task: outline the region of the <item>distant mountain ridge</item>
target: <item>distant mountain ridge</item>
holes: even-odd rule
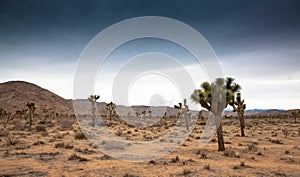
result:
[[[37,108],[36,113],[42,113],[44,109],[54,111],[60,114],[74,114],[73,107],[73,102],[77,102],[81,100],[68,100],[61,97],[48,90],[47,90],[36,85],[35,84],[22,81],[8,81],[10,82],[0,83],[0,108],[4,108],[8,112],[15,113],[15,111],[26,108],[26,102],[32,102],[36,103]],[[276,115],[284,115],[289,114],[294,110],[260,109],[252,109],[244,111],[246,116],[253,115],[259,116]],[[148,110],[149,106],[140,105],[136,106],[127,107],[122,105],[117,105],[118,113],[122,116],[126,116],[131,109],[131,113],[132,117],[134,113],[132,110],[140,113],[144,110]],[[153,113],[162,114],[161,111],[166,111],[168,116],[177,114],[177,110],[172,107],[164,106],[152,107],[154,111]],[[107,103],[103,102],[98,102],[97,106],[101,113],[107,114],[107,111],[105,107]],[[225,113],[227,115],[237,115],[234,112],[226,110]],[[82,113],[86,113],[90,109],[85,109]],[[88,102],[85,102],[86,106],[90,106]],[[207,111],[204,111],[204,115],[207,115]],[[198,111],[192,111],[196,113]]]

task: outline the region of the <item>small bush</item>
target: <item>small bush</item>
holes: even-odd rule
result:
[[[247,145],[247,151],[250,152],[254,152],[258,151],[258,147],[253,143],[251,143]]]
[[[44,126],[39,125],[35,127],[37,133],[38,132],[46,132],[46,127]]]
[[[282,130],[285,137],[286,139],[290,133],[290,131],[286,128],[283,130]]]
[[[74,160],[81,162],[82,161],[89,161],[87,159],[76,155],[77,154],[73,154],[67,159],[71,161]]]
[[[190,174],[191,172],[191,170],[185,169],[183,169],[183,171],[182,175],[186,176]]]
[[[7,137],[9,134],[9,132],[5,130],[1,130],[0,133],[0,137]]]
[[[237,157],[235,150],[231,148],[228,148],[223,152],[224,156],[231,157]]]
[[[200,155],[200,159],[207,159],[208,155],[207,151],[200,151],[196,153]]]
[[[272,143],[277,144],[283,144],[283,142],[282,141],[277,139],[270,140]]]
[[[176,156],[176,157],[171,159],[172,162],[175,163],[179,162],[180,160],[178,156]]]
[[[205,170],[210,170],[210,165],[208,164],[207,163],[204,167]]]
[[[13,146],[19,143],[19,141],[17,137],[13,135],[9,134],[5,139],[7,147],[8,146]]]
[[[41,124],[45,124],[47,122],[45,120],[41,120],[37,123]]]
[[[85,140],[88,138],[83,134],[85,133],[79,132],[74,135],[76,136],[74,136],[76,140]]]

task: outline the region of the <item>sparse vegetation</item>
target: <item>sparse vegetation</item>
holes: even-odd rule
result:
[[[47,131],[45,126],[39,125],[38,125],[35,127],[37,133],[38,132],[46,132]]]
[[[84,133],[82,132],[77,132],[74,137],[75,137],[76,140],[86,140],[87,139]]]

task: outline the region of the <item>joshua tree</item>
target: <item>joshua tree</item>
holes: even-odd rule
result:
[[[137,119],[139,120],[140,118],[140,114],[137,110],[135,113]]]
[[[209,82],[203,82],[200,89],[195,90],[191,96],[191,99],[195,102],[199,104],[204,108],[213,113],[217,130],[218,142],[218,150],[220,151],[224,151],[225,149],[223,133],[222,128],[222,113],[229,103],[231,103],[233,98],[234,93],[238,92],[241,88],[238,84],[234,83],[234,79],[230,78],[226,78],[226,80],[222,78],[217,78],[214,82],[210,84]]]
[[[0,119],[2,119],[7,113],[3,108],[0,108]]]
[[[187,112],[189,111],[188,106],[186,103],[186,99],[184,99],[184,107],[182,107],[182,103],[179,103],[177,107],[177,105],[174,105],[174,109],[175,108],[179,110],[179,116],[183,116],[185,119],[186,127],[188,131],[189,129],[189,122],[190,116],[191,114]]]
[[[109,116],[111,122],[112,118],[112,117],[116,115],[116,111],[115,110],[116,106],[115,103],[113,103],[112,101],[106,105],[106,108],[109,112]]]
[[[26,113],[28,110],[29,109],[24,109],[20,110],[17,110],[15,114],[15,116],[16,116],[20,119],[24,118],[25,119],[24,117]]]
[[[88,98],[89,102],[91,103],[92,107],[91,112],[92,110],[92,125],[94,128],[95,124],[95,110],[96,110],[95,106],[96,102],[100,97],[99,95],[90,95]]]
[[[33,102],[29,102],[25,105],[28,107],[29,113],[29,119],[30,127],[32,124],[32,118],[34,118],[34,111],[36,110],[35,103]]]
[[[294,117],[295,123],[297,123],[297,118],[299,113],[300,115],[300,110],[295,110],[297,111],[293,111],[292,114],[291,112],[293,119]]]
[[[244,112],[246,108],[246,104],[244,104],[244,98],[242,101],[241,97],[241,93],[239,92],[238,91],[235,101],[234,99],[232,103],[229,104],[233,107],[233,111],[236,112],[237,112],[240,124],[241,130],[241,136],[245,136],[244,130],[245,126],[244,116]]]
[[[152,116],[152,112],[151,109],[148,110],[149,117],[151,120]]]

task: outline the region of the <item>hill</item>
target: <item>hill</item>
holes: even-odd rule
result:
[[[0,108],[4,108],[8,112],[14,113],[18,110],[26,108],[26,102],[34,102],[37,108],[36,113],[42,113],[45,108],[50,111],[54,111],[61,114],[72,113],[73,111],[71,102],[49,91],[34,84],[22,81],[8,81],[10,82],[0,83]]]

